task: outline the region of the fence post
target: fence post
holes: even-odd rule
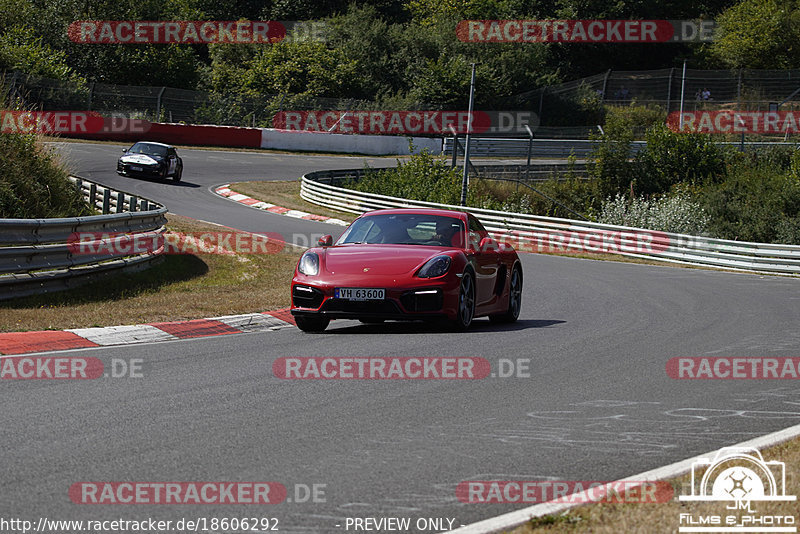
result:
[[[116,213],[120,213],[124,212],[124,193],[122,192],[118,192],[117,194],[117,198]]]
[[[740,108],[741,110],[741,100],[742,78],[742,73],[743,69],[740,68],[739,71],[738,75],[737,92],[737,104]]]
[[[670,70],[668,85],[667,92],[667,97],[666,102],[667,104],[666,109],[668,115],[670,113],[671,105],[671,89],[673,78],[675,68],[673,66]]]
[[[158,94],[156,111],[155,122],[159,122],[161,118],[162,97],[166,89],[166,87],[162,87]]]
[[[103,193],[103,205],[102,210],[103,214],[107,214],[110,213],[110,196],[111,198],[110,190],[106,188],[104,188]]]
[[[612,71],[611,69],[608,69],[604,77],[603,87],[602,92],[603,96],[602,100],[605,100],[605,96],[607,91],[607,87],[609,78]]]
[[[547,87],[543,87],[540,93],[539,105],[538,110],[538,115],[540,123],[542,122],[543,99],[545,91],[547,90]]]

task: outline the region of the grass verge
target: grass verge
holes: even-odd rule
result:
[[[691,514],[695,517],[716,515],[722,517],[722,528],[727,516],[735,516],[739,523],[743,515],[755,515],[790,516],[797,521],[798,501],[781,502],[773,501],[762,502],[752,501],[751,508],[755,513],[750,514],[743,510],[726,510],[726,502],[683,502],[678,500],[678,495],[691,495],[691,478],[689,474],[670,480],[675,492],[672,501],[665,503],[619,504],[606,503],[585,505],[571,509],[563,513],[534,518],[509,533],[514,534],[527,534],[561,532],[572,533],[610,533],[626,532],[649,533],[677,532],[680,526],[690,526],[685,522],[680,524],[680,514]],[[777,460],[786,463],[786,480],[785,495],[800,495],[800,479],[798,469],[800,465],[800,438],[796,438],[763,450],[762,455],[765,461]]]
[[[275,254],[222,255],[214,254],[190,255],[167,255],[162,263],[138,273],[112,275],[99,281],[66,291],[28,297],[0,302],[0,331],[4,332],[106,326],[191,319],[232,314],[259,312],[286,307],[290,304],[289,283],[300,252],[291,247]],[[221,231],[219,227],[176,215],[169,215],[168,229],[181,232]]]
[[[290,181],[265,181],[237,182],[229,185],[232,190],[249,196],[256,199],[283,207],[338,219],[349,222],[357,218],[354,214],[326,208],[303,200],[300,196],[300,180]]]

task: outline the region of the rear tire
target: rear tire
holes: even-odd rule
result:
[[[179,167],[178,166],[173,176],[173,181],[176,182],[180,182],[182,177],[182,166]]]
[[[296,316],[295,319],[296,324],[299,329],[305,332],[315,333],[324,331],[330,323],[330,319],[325,318]]]
[[[497,323],[514,323],[518,318],[521,310],[522,288],[522,272],[518,265],[515,265],[512,271],[509,288],[509,302],[507,311],[504,314],[490,315],[490,321]]]

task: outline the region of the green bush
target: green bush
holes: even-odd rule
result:
[[[651,127],[666,123],[667,114],[663,107],[656,105],[638,105],[632,102],[630,105],[622,106],[609,107],[607,114],[626,118],[637,137],[643,134]]]
[[[667,193],[673,185],[684,183],[693,184],[718,181],[726,174],[725,151],[714,143],[709,135],[689,133],[678,133],[671,131],[664,123],[651,127],[646,134],[646,146],[634,157],[634,172],[636,176],[633,188],[635,193],[646,195]]]
[[[35,136],[5,133],[0,133],[0,218],[43,218],[91,215],[92,211],[84,201],[76,186],[67,179],[67,173],[54,158],[39,145]]]
[[[407,161],[399,161],[396,168],[369,171],[359,180],[349,180],[344,183],[343,187],[361,191],[409,199],[450,204],[459,204],[462,180],[461,169],[450,167],[444,158],[436,158],[426,150],[418,154],[411,156]]]
[[[590,156],[587,167],[590,177],[598,181],[601,194],[604,198],[615,194],[629,187],[634,178],[632,167],[629,162],[631,154],[631,144],[633,140],[633,122],[630,116],[613,113],[607,117],[603,134],[599,135],[594,134],[590,137],[599,142]]]
[[[777,242],[789,244],[800,244],[800,178],[785,171],[740,165],[733,168],[725,181],[706,187],[699,198],[711,218],[709,229],[717,237],[745,241],[768,242]]]

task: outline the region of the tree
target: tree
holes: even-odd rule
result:
[[[718,18],[721,36],[711,47],[712,55],[731,68],[775,69],[794,68],[800,67],[800,46],[798,42],[800,35],[800,3],[796,0],[783,1],[775,0],[744,0],[724,11]]]

